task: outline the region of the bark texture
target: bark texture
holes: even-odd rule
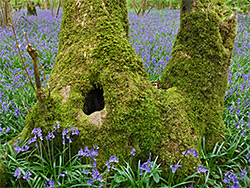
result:
[[[199,158],[191,156],[184,156],[183,152],[193,148],[199,151],[201,143],[201,138],[205,135],[210,146],[219,140],[218,133],[223,133],[224,127],[222,120],[223,102],[227,84],[227,76],[234,43],[236,21],[234,15],[227,19],[222,19],[224,14],[220,10],[219,2],[213,0],[215,4],[209,8],[209,1],[193,1],[194,8],[188,12],[181,12],[181,25],[174,46],[171,59],[165,70],[161,84],[163,89],[155,89],[148,80],[142,60],[138,57],[130,43],[128,35],[129,23],[127,17],[126,0],[69,0],[64,2],[64,9],[61,26],[58,55],[50,77],[51,94],[44,90],[39,91],[44,93],[45,98],[37,102],[26,118],[26,126],[20,135],[13,140],[12,144],[19,138],[23,140],[30,135],[33,128],[42,128],[44,136],[52,130],[56,120],[60,122],[60,132],[69,126],[75,126],[79,131],[81,136],[73,135],[72,140],[74,145],[72,154],[76,154],[81,147],[97,145],[100,147],[98,157],[99,168],[103,168],[105,163],[111,155],[116,155],[121,162],[130,158],[147,160],[149,153],[154,157],[158,155],[163,168],[167,170],[171,163],[176,164],[181,158],[183,166],[181,170],[183,177],[193,172],[193,167],[197,167],[200,162]],[[58,148],[62,147],[61,135],[57,135],[53,142]],[[132,148],[136,148],[136,157],[129,155]],[[228,26],[226,30],[221,27],[225,22]]]

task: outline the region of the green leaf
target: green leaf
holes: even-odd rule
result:
[[[120,183],[125,181],[126,179],[122,176],[115,176],[114,178],[115,182]]]
[[[153,178],[156,183],[158,183],[160,178],[159,179],[159,175],[156,171],[154,174],[153,172]]]
[[[213,178],[218,179],[220,179],[220,176],[218,175],[213,175]]]

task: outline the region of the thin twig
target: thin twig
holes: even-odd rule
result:
[[[15,26],[19,21],[21,17],[22,18],[24,19],[31,24],[33,25],[35,24],[29,21],[23,16],[22,15],[20,16],[19,17],[16,23],[15,22]]]
[[[43,65],[41,65],[41,66],[43,73],[45,82],[47,83],[47,81],[44,69]],[[46,83],[46,85],[47,85],[47,84]]]
[[[30,77],[25,65],[21,52],[17,39],[13,23],[12,19],[12,15],[10,14],[11,25],[13,33],[15,37],[16,44],[18,49],[19,54],[21,58],[22,63],[24,67],[26,73],[28,77],[29,81],[31,85],[35,92],[35,88]],[[9,9],[10,9],[10,8],[8,5]]]
[[[26,46],[26,49],[29,54],[31,57],[33,62],[35,77],[36,86],[39,91],[41,88],[40,76],[39,71],[38,64],[37,53],[35,49],[33,48],[32,48],[31,44],[30,44],[27,36],[25,32],[23,31],[28,44],[28,46]]]
[[[27,112],[28,114],[29,112],[29,111],[26,107],[23,101],[22,102],[24,107]]]

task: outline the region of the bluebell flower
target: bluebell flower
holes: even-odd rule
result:
[[[148,161],[144,163],[141,165],[140,164],[140,169],[146,171],[150,173],[151,172],[151,168],[154,166],[151,164],[151,152],[148,160]]]
[[[31,174],[29,170],[27,170],[23,178],[23,179],[27,179],[28,180],[29,179]]]
[[[203,173],[207,171],[208,170],[204,167],[201,167],[201,165],[199,165],[197,171],[198,173],[202,172]]]
[[[85,170],[83,167],[83,174],[88,174],[88,170]]]
[[[28,144],[30,144],[36,141],[36,138],[32,137],[32,138],[28,140]]]
[[[196,158],[198,157],[198,154],[196,149],[190,148],[192,149],[187,150],[189,151],[185,151],[182,153],[186,156],[188,156],[189,152],[191,154]]]
[[[48,139],[50,140],[55,138],[54,134],[49,132],[48,133]]]
[[[93,163],[93,171],[96,167],[96,160],[93,156],[92,158],[94,162]]]
[[[246,156],[247,159],[249,159],[250,155],[249,157],[249,152]]]
[[[12,129],[9,127],[7,127],[6,132],[7,133]]]
[[[55,132],[57,130],[55,125],[53,125],[53,132]]]
[[[196,159],[198,156],[197,149],[196,151],[195,149],[193,154]]]
[[[224,183],[226,184],[231,182],[234,184],[231,186],[228,187],[230,188],[239,188],[240,186],[239,187],[239,182],[237,177],[233,172],[229,173],[231,172],[227,172],[225,175],[225,176],[223,180]]]
[[[15,146],[14,149],[18,154],[21,150],[22,149],[18,146]]]
[[[136,151],[134,148],[133,148],[130,153],[134,156]]]
[[[97,181],[99,174],[100,174],[98,170],[97,169],[93,169],[92,176],[96,181]]]
[[[170,167],[172,169],[172,173],[176,173],[174,172],[179,168],[183,166],[181,165],[175,165],[175,167],[173,167],[173,163]]]
[[[78,129],[73,126],[73,127],[72,135],[76,135],[74,134],[79,135],[80,135],[79,131],[77,130]]]
[[[30,148],[29,147],[28,145],[24,145],[21,151],[26,151]]]
[[[52,181],[50,178],[49,180],[46,184],[45,182],[43,186],[45,187],[46,186],[48,188],[53,188],[54,182],[53,178]],[[59,182],[57,183],[60,185],[61,185]]]
[[[109,160],[109,163],[115,162],[116,163],[120,162],[119,161],[119,159],[115,156],[111,156]]]
[[[14,177],[18,177],[16,178],[19,179],[21,174],[21,172],[19,168],[18,168],[15,170]]]
[[[32,134],[36,134],[37,131],[36,128],[34,128],[31,133]]]
[[[247,174],[246,173],[246,168],[244,168],[242,172],[239,173],[240,178],[243,179],[243,175]]]
[[[78,156],[85,156],[85,151],[84,153],[82,147],[78,152]]]
[[[58,130],[60,127],[59,121],[54,122],[56,123],[57,127]]]
[[[62,133],[63,137],[64,139],[64,137],[67,133],[65,129],[63,129]]]
[[[60,177],[64,177],[67,173],[67,171],[63,171],[58,177],[59,178]]]
[[[103,177],[102,179],[101,175],[99,175],[97,180],[101,182],[103,182]]]
[[[87,185],[91,185],[90,186],[93,184],[93,180],[91,179],[87,181]]]

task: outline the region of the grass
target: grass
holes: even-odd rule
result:
[[[157,165],[157,159],[151,160],[151,156],[145,163],[139,161],[138,165],[127,161],[126,166],[119,166],[118,160],[114,155],[107,159],[107,169],[103,174],[97,170],[95,157],[98,151],[98,146],[93,146],[93,150],[86,147],[76,155],[71,157],[70,149],[72,134],[77,136],[78,131],[72,127],[65,130],[62,141],[68,143],[61,152],[53,145],[53,139],[61,122],[55,122],[54,131],[41,140],[41,130],[34,130],[30,138],[21,145],[17,142],[13,149],[7,143],[23,130],[25,117],[36,101],[35,96],[26,76],[15,46],[13,33],[6,29],[0,28],[0,47],[1,51],[0,68],[0,78],[1,82],[0,89],[0,154],[8,169],[8,187],[118,187],[247,187],[250,183],[249,169],[250,155],[250,102],[249,98],[250,88],[250,30],[249,17],[240,14],[238,18],[238,32],[228,78],[229,83],[225,98],[225,109],[223,117],[227,130],[224,135],[225,139],[223,143],[217,143],[212,152],[207,152],[205,147],[198,153],[202,161],[202,165],[196,168],[198,172],[182,180],[178,178],[182,168],[176,164],[169,168],[169,179],[161,179],[162,173],[159,163]],[[134,12],[129,12],[130,28],[130,41],[138,55],[142,58],[150,81],[160,80],[163,67],[167,64],[171,56],[171,52],[175,36],[179,27],[179,11],[167,9],[163,11],[152,10],[148,16],[136,16]],[[21,19],[15,26],[18,39],[29,74],[34,82],[32,62],[25,49],[26,43],[22,30],[25,30],[33,47],[37,48],[39,65],[43,65],[48,80],[57,53],[58,41],[58,34],[60,30],[60,20],[62,12],[58,18],[52,18],[49,11],[38,10],[38,17],[27,17],[28,21]],[[19,12],[13,12],[17,19],[19,15],[25,15],[25,10]],[[41,75],[41,83],[46,87],[45,79]],[[5,155],[6,150],[9,146],[10,152]],[[66,161],[66,154],[70,156],[70,160]],[[188,154],[194,154],[193,150],[189,150]],[[203,139],[204,147],[207,140]],[[47,142],[46,148],[43,142]]]

